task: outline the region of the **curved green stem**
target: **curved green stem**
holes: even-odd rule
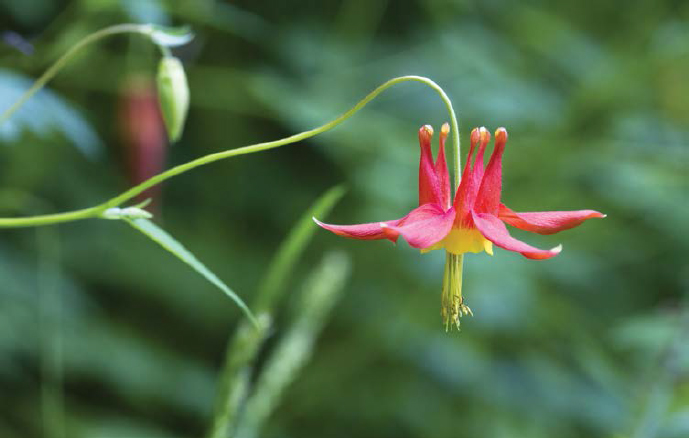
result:
[[[99,206],[84,209],[61,213],[43,215],[39,215],[19,218],[0,218],[0,228],[23,227],[30,227],[48,225],[98,217],[106,209]]]
[[[41,77],[37,79],[30,89],[25,92],[15,103],[0,115],[0,125],[3,123],[30,98],[37,92],[64,67],[64,65],[82,49],[86,46],[101,39],[111,35],[127,33],[136,33],[150,35],[153,29],[150,25],[123,24],[108,27],[93,33],[87,36],[72,47],[52,65],[47,69]]]
[[[99,217],[106,209],[116,207],[140,194],[149,188],[175,176],[200,166],[231,157],[268,150],[301,141],[325,132],[337,126],[352,116],[381,93],[392,86],[404,82],[413,81],[422,83],[430,87],[438,93],[445,104],[450,116],[453,133],[455,186],[459,184],[461,171],[460,164],[460,146],[458,128],[458,122],[451,101],[441,87],[428,78],[417,76],[402,76],[390,80],[379,86],[360,101],[352,108],[337,118],[319,127],[296,134],[279,140],[254,144],[207,155],[174,167],[155,176],[130,189],[98,206],[66,213],[22,218],[0,218],[0,227],[17,227],[45,225],[82,219]]]

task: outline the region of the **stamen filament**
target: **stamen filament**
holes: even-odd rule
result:
[[[460,331],[460,317],[467,315],[473,316],[471,309],[463,302],[462,289],[463,254],[452,254],[448,252],[446,255],[446,261],[441,300],[441,313],[446,331],[450,331],[454,325]]]

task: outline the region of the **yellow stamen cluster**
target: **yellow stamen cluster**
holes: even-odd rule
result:
[[[485,251],[492,256],[493,252],[492,242],[488,241],[477,229],[463,228],[459,227],[452,229],[444,239],[431,247],[420,251],[424,253],[439,249],[446,249],[446,261],[441,300],[441,314],[447,332],[453,327],[460,328],[460,316],[473,315],[471,309],[464,303],[462,293],[462,278],[463,254],[468,252],[477,253]]]

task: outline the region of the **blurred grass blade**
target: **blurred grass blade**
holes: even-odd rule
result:
[[[206,437],[211,438],[226,438],[230,429],[235,425],[238,410],[245,400],[251,381],[252,365],[263,343],[268,335],[268,331],[271,325],[271,321],[268,315],[264,313],[258,315],[260,327],[256,329],[245,322],[239,325],[231,339],[225,353],[225,361],[218,386],[218,393],[213,421]]]
[[[289,276],[313,235],[319,229],[314,225],[312,217],[326,217],[334,206],[344,195],[345,189],[341,186],[335,186],[323,194],[304,214],[281,245],[269,266],[268,271],[258,289],[254,306],[257,313],[269,310],[272,306],[282,290],[286,287]]]
[[[259,326],[254,316],[243,300],[202,263],[189,251],[185,247],[166,232],[148,219],[138,218],[140,219],[124,219],[133,227],[138,230],[194,269],[197,272],[220,289],[237,304],[240,308],[256,327]]]
[[[254,390],[246,403],[244,413],[240,420],[235,437],[241,438],[253,438],[258,436],[261,426],[277,405],[285,389],[295,379],[310,357],[317,337],[323,328],[325,321],[341,292],[349,274],[350,266],[348,258],[343,253],[329,253],[312,273],[305,284],[299,305],[296,310],[294,322],[269,358],[265,367],[259,376]]]
[[[247,324],[241,324],[228,342],[216,404],[214,418],[208,434],[209,438],[224,438],[235,424],[238,411],[246,396],[251,376],[251,366],[267,334],[271,324],[270,313],[281,293],[286,290],[288,278],[313,235],[318,229],[313,222],[312,216],[325,217],[344,194],[345,190],[340,186],[336,186],[323,193],[301,217],[284,240],[270,264],[262,282],[259,286],[256,299],[253,306],[261,322],[259,330],[249,330]]]
[[[64,348],[63,305],[58,283],[60,250],[60,238],[55,228],[51,227],[36,228],[36,240],[38,252],[38,263],[36,277],[38,294],[40,346],[39,355],[41,378],[40,382],[41,418],[41,425],[44,437],[57,438],[62,438],[66,436],[65,422],[66,423],[64,384]]]

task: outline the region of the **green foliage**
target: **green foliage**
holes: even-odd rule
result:
[[[675,1],[633,2],[471,2],[452,0],[381,2],[350,0],[342,2],[147,2],[34,0],[3,9],[4,28],[18,32],[36,48],[30,57],[3,43],[0,64],[26,85],[75,42],[99,28],[143,16],[160,18],[160,23],[190,23],[197,36],[189,46],[171,49],[184,62],[192,96],[184,136],[174,148],[166,149],[166,168],[212,152],[275,139],[316,126],[338,116],[381,82],[404,73],[431,77],[447,91],[459,113],[463,144],[472,126],[506,127],[510,134],[504,162],[504,202],[517,211],[594,208],[609,217],[554,236],[514,235],[538,246],[564,245],[562,255],[537,263],[496,249],[495,256],[466,256],[464,295],[475,316],[462,321],[462,333],[446,335],[438,312],[443,265],[442,254],[421,255],[402,244],[349,242],[320,231],[302,261],[286,270],[299,285],[328,248],[346,249],[352,261],[352,278],[303,370],[288,388],[260,432],[262,437],[469,437],[528,438],[633,437],[682,438],[689,435],[688,412],[686,310],[689,206],[686,200],[689,159],[688,4]],[[143,436],[199,437],[207,429],[228,336],[241,316],[226,297],[200,285],[197,272],[176,264],[148,240],[108,221],[86,221],[59,226],[60,258],[42,258],[62,303],[66,428],[68,437]],[[315,198],[334,184],[346,184],[349,192],[328,221],[346,223],[396,218],[416,204],[417,127],[446,121],[446,112],[438,98],[424,87],[410,84],[393,89],[334,131],[278,150],[220,162],[167,181],[151,209],[162,225],[238,291],[257,291],[282,239]],[[32,124],[69,113],[40,106],[11,120],[22,121],[22,135],[0,138],[0,187],[32,194],[52,204],[29,209],[22,200],[0,206],[7,214],[55,212],[91,206],[133,185],[132,149],[122,141],[122,91],[128,79],[144,74],[152,81],[160,53],[139,37],[111,39],[79,54],[46,89],[71,107],[104,144],[101,162],[86,160],[72,145],[90,138],[60,123]],[[34,230],[0,231],[0,437],[41,437],[40,344],[37,249]],[[265,367],[291,320],[293,287],[287,288],[255,371]]]
[[[0,140],[5,144],[18,143],[26,138],[27,133],[45,138],[52,139],[57,132],[63,136],[82,153],[88,157],[93,158],[101,153],[103,146],[96,133],[81,113],[71,104],[49,90],[43,90],[36,95],[15,114],[12,119],[0,125]],[[5,69],[0,70],[0,114],[16,100],[32,85],[32,81],[24,76]]]
[[[258,289],[255,306],[258,312],[267,311],[274,308],[275,303],[286,288],[290,276],[301,259],[302,255],[318,228],[314,226],[313,217],[326,217],[346,192],[342,186],[335,186],[323,194],[305,213],[295,225],[279,248],[269,266]]]
[[[130,225],[158,244],[193,269],[211,283],[217,287],[236,303],[249,319],[256,325],[258,324],[254,316],[242,299],[223,282],[180,243],[153,222],[144,217],[138,217],[136,218],[131,216],[122,218]]]
[[[322,328],[327,317],[344,287],[344,283],[349,274],[349,260],[343,254],[333,253],[327,255],[321,264],[310,275],[294,311],[293,321],[285,332],[261,371],[254,386],[253,392],[246,402],[235,435],[241,438],[251,438],[259,436],[260,428],[281,400],[284,392],[290,383],[297,378],[298,374],[306,364],[312,353],[316,339]]]
[[[254,306],[261,321],[257,328],[244,323],[240,324],[228,343],[225,359],[220,379],[214,417],[209,432],[209,438],[222,438],[237,427],[237,420],[248,396],[253,368],[261,347],[274,324],[275,316],[278,312],[276,308],[284,294],[288,289],[290,275],[299,261],[317,229],[312,220],[313,216],[326,217],[344,194],[343,187],[335,186],[321,195],[296,223],[278,249],[267,269],[263,274],[263,278],[257,291]],[[315,336],[318,330],[315,324],[308,336]],[[335,292],[337,288],[327,288],[328,291]],[[340,277],[334,274],[333,282]],[[255,421],[255,428],[261,423]]]

